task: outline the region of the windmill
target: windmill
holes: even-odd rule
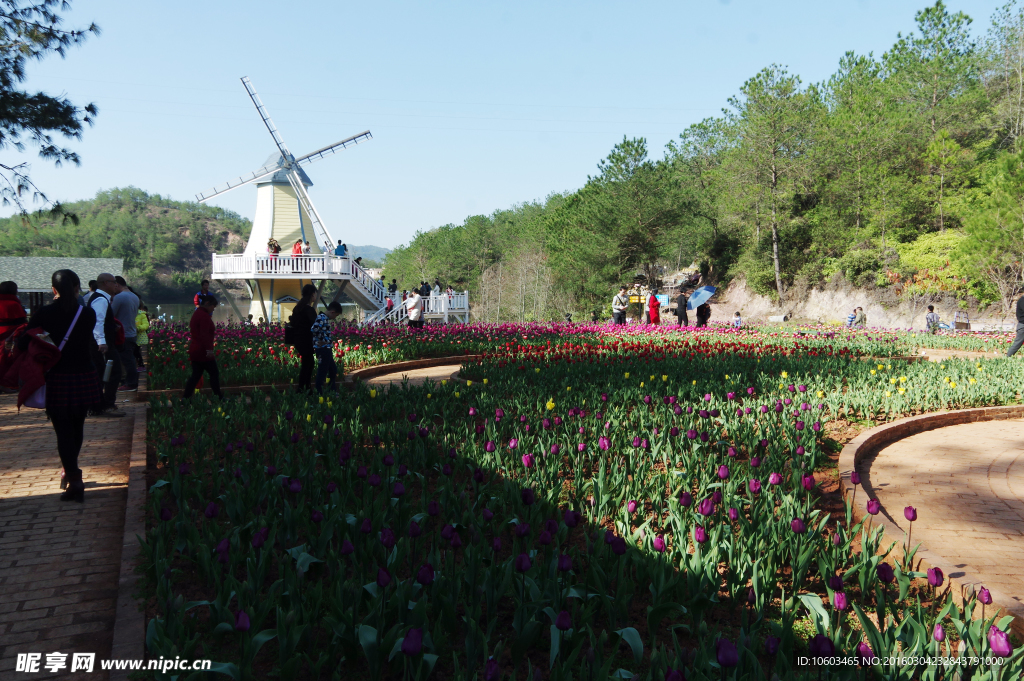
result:
[[[349,296],[364,309],[376,311],[384,307],[386,290],[348,258],[334,258],[331,250],[336,241],[321,219],[306,189],[313,184],[303,167],[373,137],[368,130],[296,158],[288,148],[248,77],[240,79],[278,149],[259,169],[196,196],[203,203],[243,186],[253,184],[257,187],[257,207],[252,231],[242,255],[214,255],[212,279],[244,279],[252,297],[249,313],[271,321],[282,319],[298,299],[304,281],[340,279]],[[310,242],[310,255],[292,257],[290,251],[296,239]],[[280,256],[274,257],[267,252],[267,243],[272,237],[283,247]]]

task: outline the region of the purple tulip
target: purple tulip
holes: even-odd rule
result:
[[[800,518],[795,518],[790,523],[792,531],[797,534],[802,534],[806,532],[807,528],[805,522]]]
[[[356,475],[357,477],[363,479],[367,478],[368,471],[366,466],[360,466],[357,468]]]
[[[734,522],[738,520],[739,514],[737,509],[730,507],[728,510],[728,516],[730,520]]]
[[[875,656],[873,651],[867,643],[862,641],[858,644],[856,649],[860,664],[863,666],[867,666],[871,664]]]
[[[706,498],[697,504],[697,512],[703,516],[707,517],[713,515],[715,511],[715,504],[710,498]]]
[[[266,527],[259,527],[253,535],[253,548],[257,549],[264,545],[270,536],[270,530]]]
[[[493,519],[494,515],[492,511],[488,507],[484,507],[481,513],[482,517],[485,522],[488,522]]]
[[[904,515],[907,521],[912,522],[917,521],[917,513],[916,509],[912,506],[907,506],[904,510]]]
[[[535,501],[536,496],[532,488],[524,488],[521,493],[521,499],[523,504],[527,506],[531,506]]]
[[[377,473],[373,473],[368,476],[368,482],[370,486],[375,487],[379,487],[382,481],[381,477]]]
[[[204,512],[205,518],[212,519],[217,517],[219,512],[219,506],[214,502],[210,502],[207,506]]]
[[[722,481],[728,479],[730,471],[728,466],[724,465],[720,465],[717,472],[718,476]]]
[[[688,429],[686,434],[688,439],[692,440],[696,439],[698,435],[696,430],[692,429]]]
[[[493,453],[496,449],[495,443],[489,439],[485,444],[484,450],[489,453]]]
[[[944,629],[940,623],[936,623],[933,630],[933,639],[937,642],[942,642],[946,639],[946,634]]]
[[[829,638],[822,634],[816,634],[808,643],[810,656],[815,657],[833,657],[835,654],[835,645]]]
[[[631,514],[635,513],[638,507],[638,501],[632,500],[627,502],[627,513]]]
[[[366,517],[363,521],[360,528],[361,533],[366,534],[372,534],[372,525],[370,519]]]
[[[600,436],[598,443],[599,448],[603,451],[607,451],[610,447],[610,439],[604,436]]]
[[[812,491],[815,486],[815,480],[813,475],[809,474],[806,474],[801,477],[801,484],[803,488],[807,491]]]
[[[750,466],[755,469],[760,467],[761,463],[761,460],[759,456],[753,456],[750,460]]]
[[[843,541],[841,537],[838,532],[832,536],[832,539],[833,545],[837,547],[843,544]]]
[[[859,485],[861,481],[859,473],[856,471],[852,471],[850,475],[850,480],[853,485]]]
[[[337,484],[333,481],[328,483],[326,487],[326,491],[329,493],[333,493],[337,488]]]
[[[244,610],[241,610],[236,613],[235,630],[241,632],[247,632],[250,628],[250,618]]]
[[[311,520],[315,523],[319,523],[323,521],[324,517],[323,513],[318,510],[314,510],[311,515]]]
[[[836,591],[833,595],[833,605],[839,612],[845,611],[848,606],[848,600],[844,591]]]
[[[756,602],[756,593],[754,589],[750,588],[747,595],[747,601],[748,605],[754,605]]]
[[[769,475],[768,481],[770,485],[775,486],[780,485],[782,481],[782,477],[778,472],[774,472]]]
[[[666,543],[662,535],[658,535],[653,541],[653,546],[655,550],[659,553],[664,553],[666,549]]]
[[[844,581],[842,576],[836,575],[832,575],[828,580],[828,588],[835,592],[838,591],[842,591],[844,587]]]
[[[450,541],[452,535],[455,531],[451,524],[446,524],[441,528],[440,536],[446,541]]]
[[[344,539],[342,543],[340,551],[341,555],[349,555],[355,552],[354,546],[348,539]]]
[[[394,463],[394,457],[390,454],[388,454],[383,457],[383,464],[387,467],[391,467]]]
[[[162,521],[170,521],[172,518],[172,512],[170,508],[165,507],[160,510],[160,517]]]
[[[572,560],[570,556],[565,554],[561,554],[558,559],[557,568],[560,572],[569,572],[572,568]]]
[[[879,580],[886,584],[891,584],[895,579],[895,575],[892,566],[887,563],[881,562],[876,566],[876,573]]]
[[[731,458],[736,458],[738,454],[738,452],[736,448],[732,446],[730,446],[727,451],[728,456]]]
[[[880,511],[881,506],[880,502],[876,499],[869,499],[867,503],[867,510],[869,514],[873,515],[877,515]]]
[[[693,502],[693,498],[691,492],[683,491],[679,497],[679,502],[683,507],[687,508],[691,506]]]
[[[762,486],[760,480],[755,478],[749,480],[748,484],[748,488],[752,495],[756,495],[760,493]]]
[[[739,654],[737,648],[732,642],[722,636],[716,642],[716,654],[717,662],[724,668],[731,668],[737,666],[739,662]]]
[[[413,627],[406,633],[401,646],[401,650],[406,656],[413,657],[420,654],[422,650],[422,644],[423,632],[421,628]]]
[[[711,499],[713,503],[717,505],[722,503],[723,497],[722,493],[720,489],[716,489],[712,494]]]
[[[773,636],[768,636],[765,640],[764,645],[766,654],[772,657],[776,656],[781,640]]]
[[[391,580],[391,576],[389,572],[383,568],[379,568],[377,578],[377,585],[381,588],[386,588],[390,584]]]
[[[421,535],[422,531],[420,525],[414,520],[410,522],[408,533],[409,538],[417,538]]]
[[[805,454],[805,448],[802,446],[798,446],[795,451],[796,454],[801,456]]]
[[[562,631],[566,631],[572,628],[572,622],[570,614],[567,611],[563,610],[557,616],[555,624],[556,628]]]
[[[446,477],[450,477],[452,475],[453,471],[451,465],[446,463],[442,468],[442,472]]]
[[[430,517],[435,517],[439,514],[440,510],[439,502],[433,500],[428,503],[427,508],[427,512]]]
[[[620,537],[614,537],[611,542],[611,548],[614,554],[620,556],[624,555],[626,551],[626,543],[624,538]]]
[[[993,625],[988,632],[988,641],[994,655],[1002,657],[1009,657],[1013,654],[1013,649],[1011,645],[1007,634]]]
[[[537,541],[538,544],[544,546],[549,546],[552,542],[552,538],[551,533],[545,530],[539,534]]]
[[[703,526],[697,525],[694,530],[694,540],[699,544],[707,543],[708,539],[707,533]]]
[[[492,542],[492,549],[495,553],[500,552],[502,545],[500,537],[495,537]]]
[[[943,572],[939,567],[927,569],[928,584],[934,588],[937,588],[941,586],[944,580],[944,576]]]
[[[429,562],[423,564],[418,570],[416,578],[418,583],[424,586],[428,586],[434,582],[434,568]]]
[[[978,599],[981,603],[985,605],[990,605],[993,601],[990,592],[987,588],[982,587],[978,595]]]
[[[566,510],[563,517],[563,521],[568,528],[575,528],[583,517],[578,512],[571,510]]]
[[[675,669],[669,666],[666,671],[664,681],[686,681],[685,675],[682,669]]]
[[[515,568],[519,573],[524,573],[530,570],[532,566],[529,556],[525,553],[520,553],[515,560]]]
[[[450,545],[453,550],[456,550],[462,546],[462,542],[461,538],[459,534],[454,531],[450,539]]]
[[[381,530],[380,537],[380,541],[385,548],[389,550],[395,546],[396,540],[394,532],[389,528],[385,528]]]
[[[484,673],[484,681],[500,681],[502,675],[499,664],[493,657],[490,657],[485,664]]]

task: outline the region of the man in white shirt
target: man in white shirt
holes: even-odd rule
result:
[[[93,309],[96,315],[96,322],[92,333],[97,344],[97,352],[94,356],[94,363],[97,369],[99,379],[103,385],[103,397],[100,409],[95,412],[96,416],[125,417],[125,412],[116,409],[116,394],[122,372],[118,351],[111,336],[115,331],[114,315],[110,308],[112,298],[119,290],[115,277],[107,272],[97,276],[97,290],[88,297],[87,305]],[[106,384],[102,381],[108,359],[112,361],[112,369],[110,377]]]
[[[629,303],[629,299],[626,293],[627,290],[625,286],[621,286],[618,293],[613,299],[612,307],[613,313],[613,323],[617,325],[624,325],[626,322],[626,314]]]
[[[423,328],[423,321],[422,298],[417,290],[414,289],[404,302],[408,316],[410,328]]]

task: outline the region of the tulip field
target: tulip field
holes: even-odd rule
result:
[[[769,354],[803,350],[885,358],[915,354],[920,347],[983,351],[1006,350],[1014,334],[928,334],[902,331],[860,330],[821,326],[790,329],[750,327],[738,330],[722,325],[699,329],[664,326],[614,326],[603,324],[508,324],[429,326],[417,332],[398,326],[359,328],[339,325],[334,335],[338,341],[335,359],[349,371],[366,366],[429,357],[461,356],[503,349],[510,342],[539,346],[571,340],[594,346],[618,339],[639,340],[654,345],[687,346],[698,352],[715,351],[731,352],[740,349]],[[299,357],[285,342],[282,327],[244,327],[236,325],[218,325],[216,350],[222,385],[261,385],[290,382],[297,377]],[[149,387],[153,390],[182,387],[189,373],[187,353],[189,335],[187,323],[153,324],[150,331]]]
[[[917,572],[904,537],[885,537],[878,526],[822,510],[820,484],[835,473],[828,434],[837,422],[885,420],[923,411],[1016,402],[1024,379],[1024,362],[1004,359],[911,363],[897,358],[920,346],[911,334],[876,331],[675,330],[575,325],[476,325],[415,333],[399,329],[353,331],[339,341],[347,366],[472,353],[461,380],[377,389],[364,385],[323,397],[259,390],[220,401],[151,397],[149,440],[158,465],[149,490],[144,556],[149,656],[214,659],[213,671],[234,679],[648,679],[652,681],[793,679],[1010,680],[1024,675],[1024,647],[1007,633],[1011,618],[996,615],[985,594],[957,606],[942,571]],[[220,331],[220,362],[225,375],[237,357],[236,383],[285,381],[296,371],[282,340],[272,333]],[[187,340],[176,327],[162,327],[151,350],[152,380],[178,386]]]

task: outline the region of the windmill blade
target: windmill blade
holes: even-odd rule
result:
[[[307,164],[323,158],[329,154],[333,154],[350,146],[372,139],[372,135],[369,130],[348,138],[295,159],[295,163],[299,165]]]
[[[296,167],[292,167],[287,174],[290,183],[302,207],[310,218],[316,239],[318,244],[324,244],[325,242],[333,244],[334,241],[326,229],[307,192]]]
[[[217,186],[206,192],[200,193],[196,195],[197,202],[203,203],[215,197],[230,191],[241,186],[254,182],[271,175],[281,168],[277,163],[264,166],[258,170],[228,182],[223,186]]]
[[[287,148],[276,127],[250,81],[248,77],[242,77],[241,79],[249,95],[257,109],[287,164],[293,157]]]

